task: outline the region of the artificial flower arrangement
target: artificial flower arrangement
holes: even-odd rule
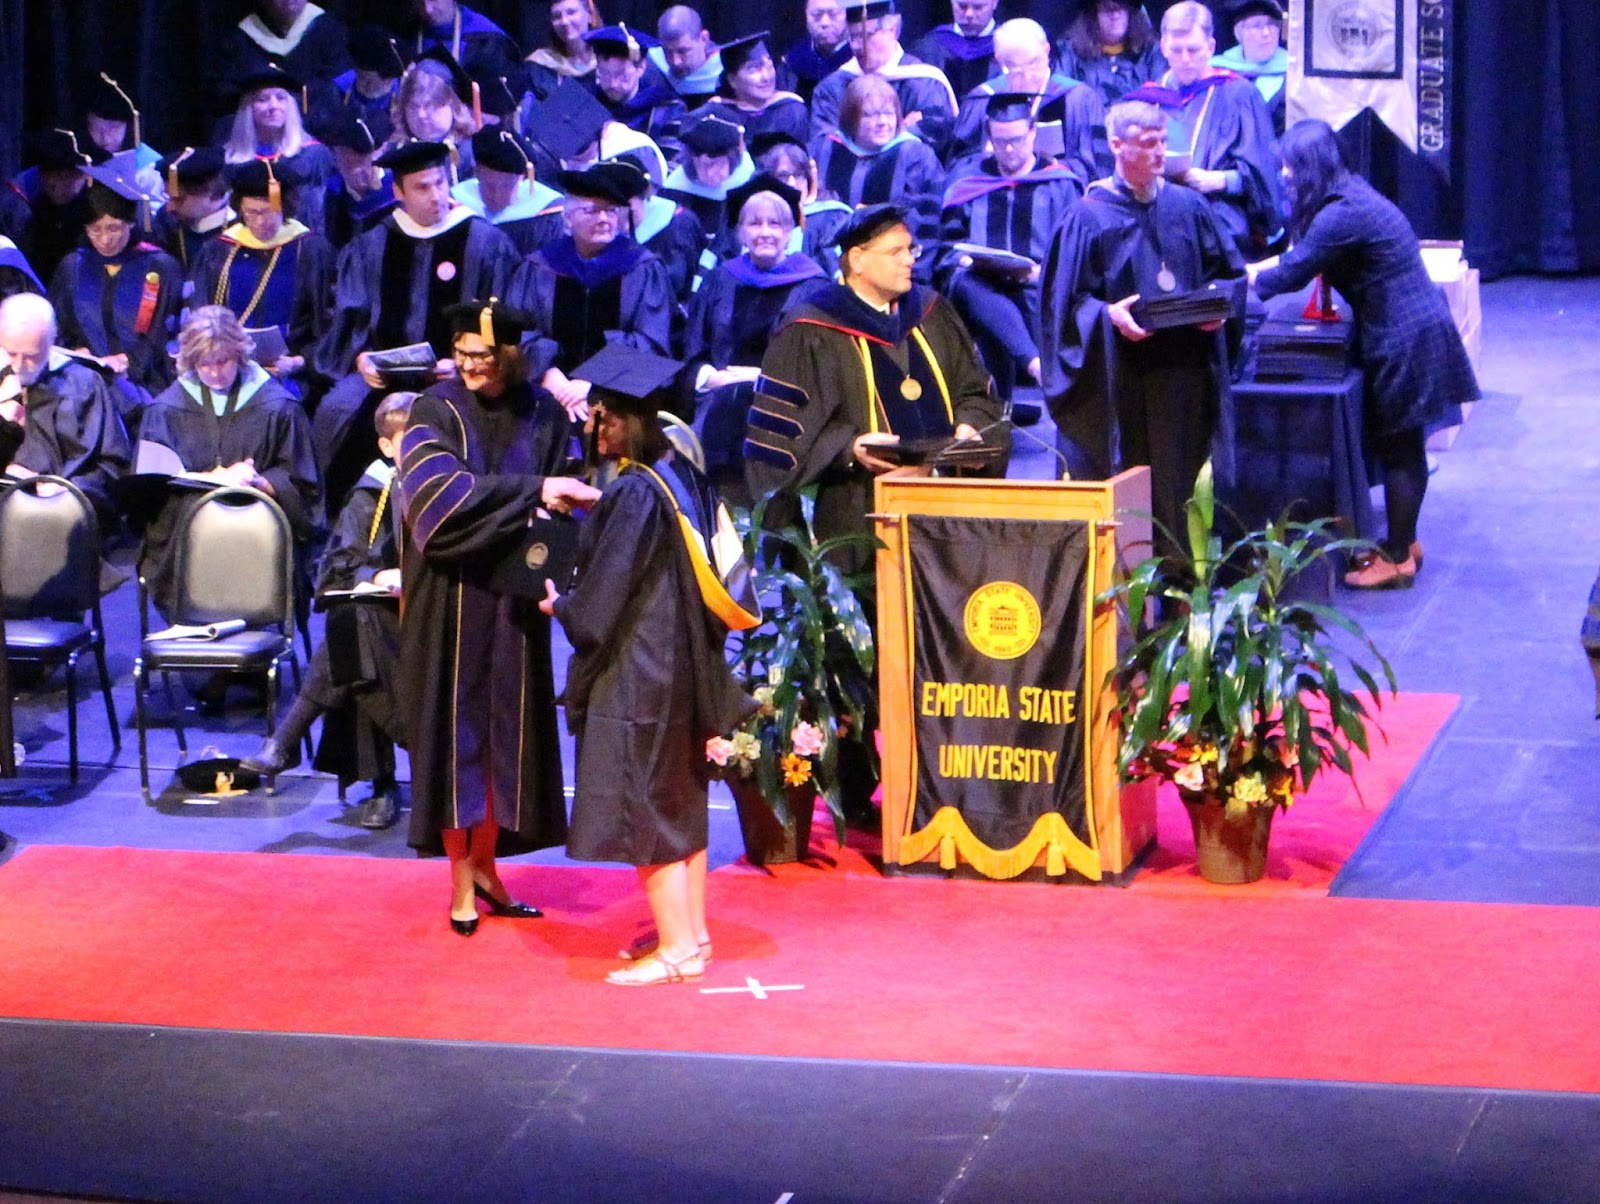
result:
[[[839,561],[879,546],[873,534],[847,534],[819,542],[814,534],[812,498],[801,494],[794,523],[767,522],[768,498],[750,513],[735,514],[762,602],[763,620],[757,627],[734,636],[731,650],[735,671],[761,706],[730,736],[709,739],[705,753],[715,772],[735,789],[752,788],[783,825],[792,825],[790,806],[819,795],[829,808],[839,840],[844,839],[845,815],[838,780],[839,747],[847,741],[861,742],[872,764],[876,754],[864,739],[875,665],[873,633],[854,590],[870,586],[871,574],[846,572]]]

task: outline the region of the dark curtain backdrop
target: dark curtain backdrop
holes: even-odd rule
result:
[[[1465,238],[1470,258],[1490,276],[1516,271],[1600,270],[1600,106],[1594,99],[1594,64],[1600,61],[1600,5],[1593,0],[1456,0],[1456,63],[1454,181],[1449,187],[1404,151],[1380,124],[1362,118],[1345,137],[1378,186],[1401,202],[1423,236]],[[146,140],[162,150],[206,136],[206,122],[194,102],[193,69],[210,41],[245,10],[237,0],[0,0],[0,169],[9,177],[19,167],[19,130],[73,120],[84,80],[104,68],[130,89],[142,108]],[[715,37],[727,38],[769,27],[780,42],[803,31],[801,0],[759,5],[743,0],[702,0],[700,7]],[[482,0],[478,7],[529,48],[544,40],[548,9],[540,0]],[[1002,16],[1033,16],[1054,35],[1064,26],[1068,0],[1015,0],[1002,6]],[[323,6],[354,22],[384,19],[402,8],[401,0],[324,0]],[[600,0],[603,14],[650,30],[664,4],[654,0]],[[903,0],[908,41],[950,13],[938,0]]]

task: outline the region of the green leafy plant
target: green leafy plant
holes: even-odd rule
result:
[[[1215,505],[1210,465],[1205,467],[1187,509],[1188,556],[1145,559],[1102,595],[1101,601],[1120,603],[1134,628],[1131,643],[1108,675],[1124,722],[1119,765],[1126,781],[1154,777],[1173,781],[1186,802],[1221,801],[1230,818],[1243,818],[1253,807],[1288,806],[1326,765],[1352,775],[1351,748],[1369,754],[1368,719],[1381,705],[1380,676],[1392,696],[1398,690],[1392,668],[1357,622],[1333,606],[1284,598],[1285,588],[1294,578],[1342,550],[1371,548],[1367,541],[1334,538],[1333,519],[1304,523],[1280,519],[1225,546],[1214,531]],[[1360,683],[1362,694],[1349,689],[1340,664]],[[1156,618],[1146,622],[1147,602],[1153,601]]]
[[[797,521],[792,526],[766,524],[767,500],[760,501],[752,512],[735,514],[762,601],[763,623],[734,637],[731,653],[734,669],[762,707],[728,738],[708,741],[707,756],[728,781],[751,780],[765,802],[787,826],[791,788],[799,792],[809,785],[825,800],[839,839],[844,840],[845,815],[837,777],[841,744],[860,742],[875,766],[875,757],[865,731],[875,665],[874,634],[854,590],[871,586],[871,573],[843,571],[838,561],[861,551],[874,552],[880,542],[871,534],[857,532],[818,542],[814,532],[812,499],[802,494]]]

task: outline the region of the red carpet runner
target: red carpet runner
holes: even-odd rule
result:
[[[645,915],[631,871],[507,866],[507,883],[550,913],[542,922],[487,919],[468,941],[447,929],[445,865],[295,855],[209,854],[34,846],[0,869],[0,1015],[64,1020],[671,1050],[1584,1091],[1600,1091],[1600,1035],[1591,998],[1600,970],[1600,909],[1406,903],[1334,898],[1170,895],[1026,884],[870,878],[803,866],[776,879],[741,873],[712,875],[711,902],[717,959],[702,984],[628,991],[600,981]]]

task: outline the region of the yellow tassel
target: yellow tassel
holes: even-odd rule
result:
[[[492,349],[495,345],[492,306],[484,306],[480,312],[480,334],[486,346]]]
[[[283,209],[281,186],[273,170],[271,160],[264,160],[268,176],[268,198],[269,204],[274,211],[281,213]]]

